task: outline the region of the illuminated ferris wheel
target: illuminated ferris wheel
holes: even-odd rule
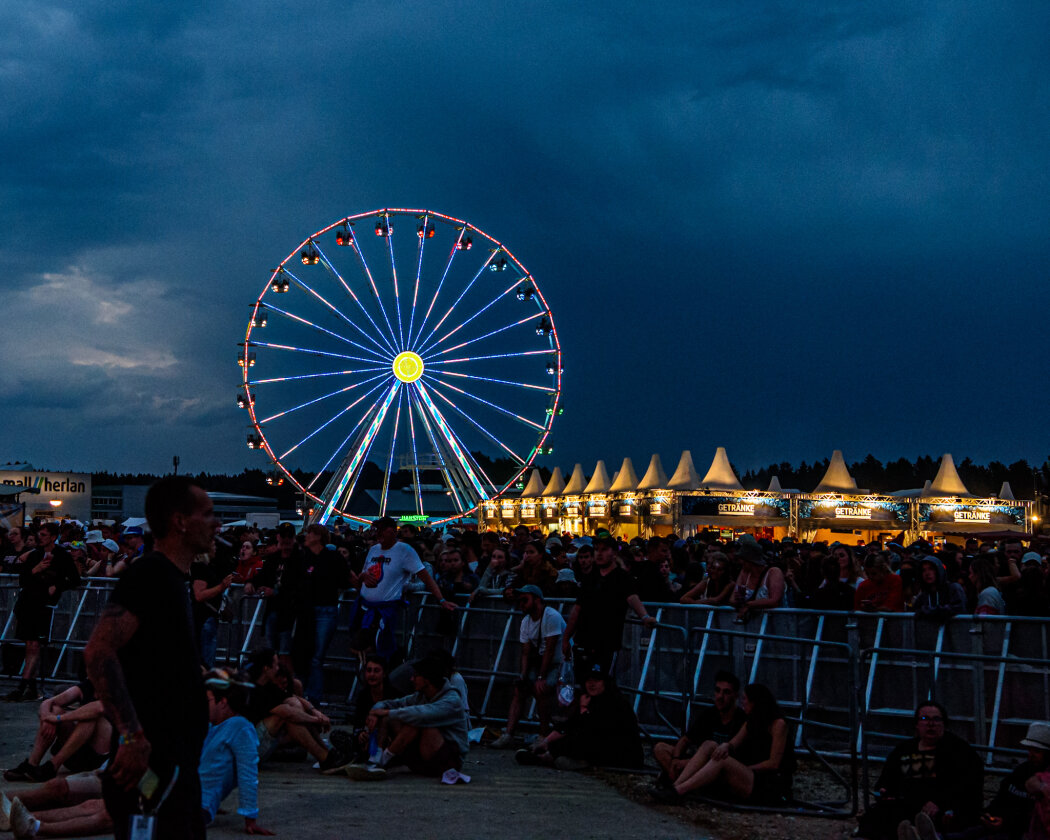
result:
[[[237,403],[250,413],[249,448],[265,450],[281,474],[304,494],[312,521],[326,522],[336,516],[364,523],[379,515],[425,518],[437,524],[471,514],[482,499],[492,498],[512,486],[538,455],[550,452],[546,442],[561,399],[561,350],[551,311],[533,276],[503,244],[467,222],[428,210],[385,209],[343,218],[307,237],[281,262],[254,303],[239,358],[243,374]]]

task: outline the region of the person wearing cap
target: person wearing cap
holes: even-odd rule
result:
[[[1021,557],[1021,581],[1007,601],[1010,615],[1044,617],[1050,613],[1050,601],[1042,568],[1042,557],[1037,551],[1029,551]]]
[[[351,778],[365,780],[382,778],[388,765],[406,764],[413,773],[430,776],[439,776],[449,769],[459,770],[469,749],[468,736],[470,721],[459,692],[446,677],[447,666],[437,657],[427,656],[413,663],[412,683],[415,693],[397,699],[380,701],[374,705],[366,721],[367,728],[376,733],[380,744],[387,744],[373,765],[352,765],[347,771]]]
[[[609,535],[598,540],[594,569],[581,580],[581,591],[570,613],[562,639],[563,658],[573,660],[577,674],[586,673],[596,664],[605,673],[610,673],[617,653],[621,649],[626,610],[630,608],[648,629],[654,627],[657,621],[650,616],[637,594],[633,578],[617,562],[617,541]]]
[[[556,609],[546,605],[543,591],[531,583],[513,591],[523,615],[519,631],[521,647],[519,677],[515,683],[505,732],[490,745],[497,749],[510,748],[514,742],[516,729],[524,703],[530,696],[535,698],[541,738],[550,732],[551,702],[555,693],[560,669],[563,661],[560,640],[566,623]]]
[[[236,788],[238,792],[237,814],[244,818],[244,830],[246,834],[270,836],[274,833],[258,824],[258,751],[259,741],[255,728],[244,716],[252,684],[245,675],[214,668],[204,676],[209,713],[209,729],[204,742],[199,764],[202,793],[201,807],[206,823],[211,823],[215,818],[224,799]]]
[[[330,544],[331,534],[323,524],[315,523],[306,527],[304,534],[304,562],[302,572],[302,594],[298,633],[306,631],[304,651],[309,650],[309,668],[305,691],[306,696],[315,706],[323,699],[324,679],[324,664],[330,644],[336,630],[340,592],[358,582],[345,558]]]
[[[1050,723],[1035,722],[1030,724],[1020,744],[1027,749],[1027,758],[1013,769],[1009,775],[1003,779],[996,794],[981,817],[981,824],[989,831],[985,836],[1010,840],[1020,840],[1029,827],[1033,815],[1034,801],[1027,785],[1030,779],[1050,769]]]
[[[979,756],[967,742],[947,730],[948,716],[944,706],[934,700],[919,703],[914,715],[915,735],[899,744],[889,753],[876,786],[878,800],[859,817],[856,836],[879,840],[897,838],[900,822],[911,820],[920,812],[930,819],[938,831],[960,832],[978,824],[983,800],[984,767]]]
[[[583,676],[583,690],[576,695],[564,726],[540,738],[530,748],[517,750],[515,760],[522,765],[545,765],[568,771],[583,770],[592,766],[639,767],[645,763],[638,722],[630,703],[618,689],[613,679],[596,662]]]
[[[144,533],[141,526],[130,526],[124,529],[121,539],[126,548],[127,562],[132,563],[144,553]]]
[[[351,647],[362,659],[371,652],[390,657],[397,649],[396,630],[406,584],[416,575],[443,610],[455,610],[455,604],[445,598],[433,577],[426,569],[415,550],[406,543],[399,541],[397,522],[388,516],[375,521],[376,543],[369,547],[359,579],[359,595],[352,609],[350,620]]]

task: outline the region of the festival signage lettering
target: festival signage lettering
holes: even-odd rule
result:
[[[764,496],[756,497],[690,495],[680,496],[681,512],[683,516],[722,517],[737,517],[771,519],[787,519],[790,515],[790,500]]]
[[[941,503],[921,503],[919,507],[919,521],[933,525],[939,524],[943,525],[1014,526],[1024,527],[1025,523],[1025,507],[1020,505],[984,505]]]
[[[816,520],[861,521],[899,525],[906,525],[909,520],[909,506],[907,502],[894,500],[866,499],[862,501],[855,499],[799,499],[799,519]]]
[[[536,518],[537,512],[535,504],[522,504],[520,510],[520,516],[524,519],[532,519]]]

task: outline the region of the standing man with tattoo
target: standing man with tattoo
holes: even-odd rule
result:
[[[146,517],[155,538],[155,550],[130,565],[118,582],[85,651],[89,674],[112,722],[117,738],[114,757],[103,781],[103,796],[113,821],[116,840],[128,839],[131,816],[154,809],[177,771],[177,779],[156,813],[154,840],[205,837],[198,766],[208,723],[207,701],[193,630],[188,574],[194,555],[209,552],[219,525],[207,493],[186,476],[168,476],[150,487],[145,503]],[[148,768],[160,778],[154,792],[138,788]]]

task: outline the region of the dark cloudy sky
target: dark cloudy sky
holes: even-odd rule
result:
[[[552,465],[633,457],[640,472],[654,450],[671,470],[681,449],[690,448],[701,472],[719,444],[739,467],[822,458],[841,447],[849,459],[951,453],[980,461],[1046,458],[1050,229],[1050,5],[1044,2],[768,3],[484,3],[480,2],[148,3],[75,1],[0,4],[0,264],[3,274],[0,461],[23,460],[51,469],[164,470],[177,452],[186,470],[237,470],[262,458],[244,447],[244,414],[235,408],[236,354],[249,309],[276,264],[307,235],[343,216],[385,206],[426,207],[469,220],[507,244],[535,275],[550,301],[564,349],[566,413],[554,427]]]

